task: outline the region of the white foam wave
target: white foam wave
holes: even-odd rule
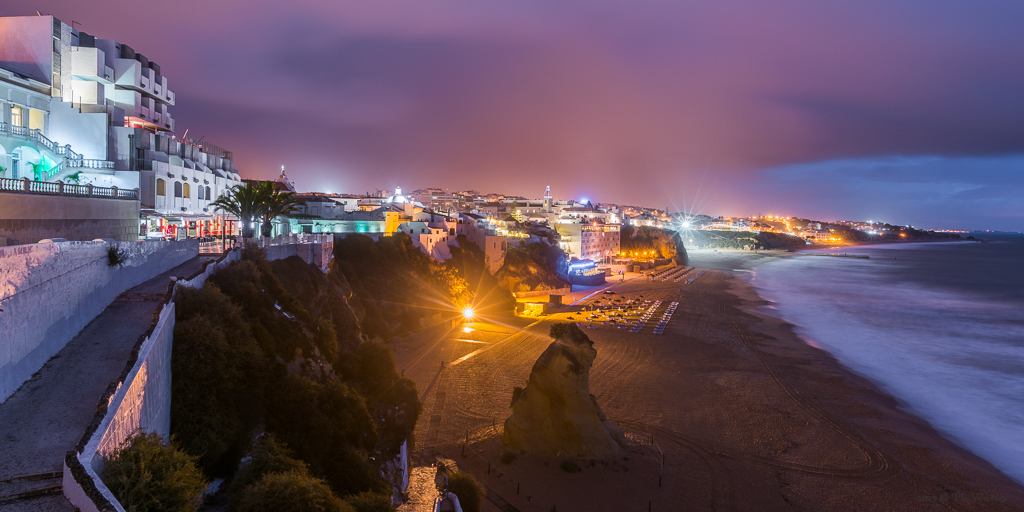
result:
[[[947,437],[992,463],[1015,480],[1024,483],[1024,311],[1019,304],[998,303],[979,296],[970,296],[912,284],[891,282],[875,271],[878,264],[867,260],[820,258],[790,258],[762,263],[749,277],[763,298],[775,302],[769,313],[793,323],[801,336],[833,354],[840,362],[868,378],[907,404]]]

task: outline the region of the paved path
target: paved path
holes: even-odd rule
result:
[[[97,402],[109,384],[120,375],[138,338],[148,330],[166,291],[171,276],[186,277],[196,273],[210,257],[199,256],[122,294],[0,406],[0,509],[7,511],[27,511],[74,510],[58,493],[64,455],[75,447],[95,414]],[[44,496],[15,502],[5,502],[4,498],[28,491],[38,491]]]

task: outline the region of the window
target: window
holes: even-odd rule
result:
[[[208,200],[212,199],[211,198],[211,190],[209,186],[205,187],[205,198]]]
[[[200,200],[204,199],[204,187],[200,186],[197,191],[197,196]]]
[[[157,179],[156,186],[156,195],[162,196],[166,195],[166,187],[165,180],[161,179]]]
[[[30,108],[28,111],[28,128],[35,130],[43,131],[45,127],[45,123],[44,112],[40,110]]]
[[[23,126],[23,111],[21,107],[16,105],[11,105],[11,125],[19,127]]]
[[[178,198],[182,197],[182,183],[180,182],[175,182],[174,189],[174,196]]]
[[[183,197],[186,198],[190,198],[190,186],[188,183],[184,183],[186,184],[183,184]]]

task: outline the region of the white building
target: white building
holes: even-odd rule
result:
[[[412,239],[413,243],[427,254],[437,261],[445,261],[451,258],[451,253],[449,249],[449,243],[455,243],[454,237],[449,235],[449,231],[442,227],[432,227],[424,222],[411,221],[402,223],[399,227],[400,231],[409,235]]]
[[[612,257],[618,254],[620,249],[620,224],[605,224],[597,222],[559,222],[555,227],[560,236],[560,246],[569,257],[575,257],[582,260],[588,259],[600,263],[603,259]]]
[[[175,136],[175,122],[169,111],[176,101],[160,66],[126,44],[96,37],[76,29],[51,16],[0,17],[0,66],[16,78],[30,81],[30,102],[5,104],[4,133],[17,134],[19,125],[29,130],[36,141],[18,152],[19,166],[12,165],[13,156],[6,156],[10,176],[25,176],[26,162],[49,169],[33,174],[42,181],[60,181],[139,190],[144,230],[158,230],[176,236],[211,234],[224,228],[226,218],[215,216],[208,203],[241,181],[234,167],[232,153],[213,145]],[[17,101],[24,96],[7,94]],[[40,102],[41,94],[48,96],[48,101]],[[23,109],[20,117],[15,106]]]

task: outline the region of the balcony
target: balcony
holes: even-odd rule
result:
[[[0,178],[0,191],[31,194],[56,195],[62,195],[132,200],[139,200],[139,189],[126,190],[115,187],[95,187],[91,185],[81,185],[59,182],[49,182],[31,181],[26,178],[18,179]]]

